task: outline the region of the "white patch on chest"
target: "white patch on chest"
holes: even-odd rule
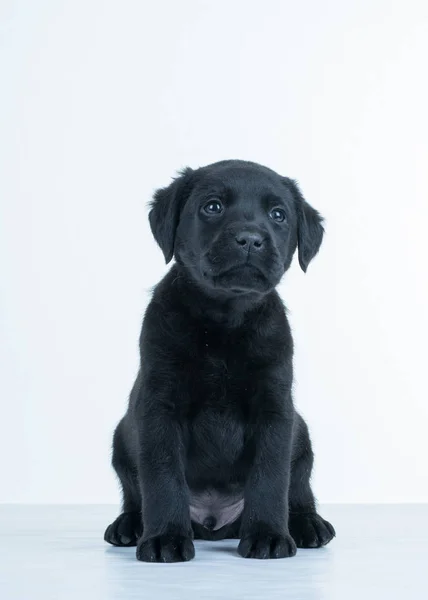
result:
[[[242,495],[229,495],[223,494],[214,490],[205,490],[207,491],[197,493],[191,492],[190,499],[190,515],[192,520],[202,525],[209,524],[208,529],[217,530],[224,526],[234,522],[241,515],[244,505],[244,500]]]

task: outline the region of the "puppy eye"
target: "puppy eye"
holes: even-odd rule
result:
[[[219,214],[223,211],[223,207],[221,203],[219,201],[215,200],[211,200],[203,207],[204,211],[208,214]]]
[[[278,222],[283,222],[286,218],[285,212],[281,209],[279,208],[275,208],[270,211],[270,217],[274,220]]]

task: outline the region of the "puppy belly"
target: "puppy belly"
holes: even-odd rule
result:
[[[214,490],[208,490],[200,493],[191,493],[190,504],[190,514],[193,521],[198,523],[211,530],[217,530],[224,526],[234,522],[239,517],[243,510],[244,502],[242,495],[230,495],[222,494]]]

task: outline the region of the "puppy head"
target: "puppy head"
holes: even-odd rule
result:
[[[196,170],[186,169],[167,187],[159,190],[155,193],[149,216],[152,232],[164,254],[167,263],[174,257],[187,270],[197,282],[211,289],[234,294],[253,292],[265,293],[274,288],[290,265],[296,247],[301,268],[306,272],[307,266],[319,250],[323,236],[322,217],[304,199],[295,181],[279,175],[266,167],[245,161],[231,160],[217,163]]]

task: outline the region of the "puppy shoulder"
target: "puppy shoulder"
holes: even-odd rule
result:
[[[265,302],[253,324],[253,329],[254,333],[251,345],[258,357],[260,364],[282,364],[292,358],[293,352],[293,342],[291,332],[284,305],[278,294],[274,291]]]
[[[140,347],[146,346],[151,349],[157,348],[166,352],[173,347],[176,350],[185,343],[185,339],[191,330],[189,317],[183,309],[182,304],[178,296],[179,292],[174,284],[176,278],[176,274],[173,269],[154,287],[152,298],[148,305],[144,316],[140,339]]]

